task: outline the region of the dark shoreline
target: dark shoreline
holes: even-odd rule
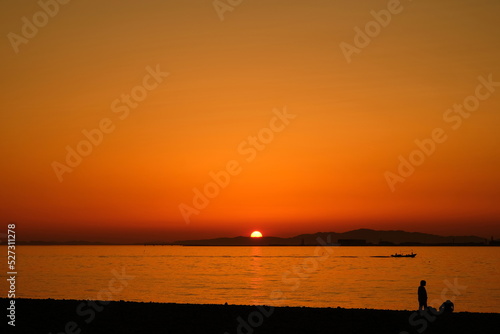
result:
[[[272,333],[354,333],[393,333],[398,334],[402,332],[418,333],[493,333],[500,322],[500,313],[475,313],[463,312],[446,315],[439,315],[435,317],[431,314],[420,315],[414,311],[329,308],[250,306],[234,305],[177,304],[114,301],[110,302],[42,299],[16,299],[16,327],[8,326],[6,315],[2,316],[4,322],[2,328],[8,328],[7,333],[79,333],[217,333],[224,334],[243,333],[247,334]],[[5,313],[10,300],[0,297],[2,308]]]
[[[254,246],[263,247],[334,247],[392,247],[396,248],[407,247],[500,247],[500,245],[464,244],[427,244],[393,245],[378,245],[374,244],[358,245],[331,245],[327,246],[317,245],[268,245],[264,244],[260,245],[211,245],[195,244],[191,245],[169,244],[119,244],[97,243],[76,244],[54,243],[28,243],[18,242],[15,246],[160,246],[183,247],[256,247]],[[0,245],[1,246],[7,246],[5,245]]]

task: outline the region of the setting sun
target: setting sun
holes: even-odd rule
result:
[[[251,237],[254,238],[260,238],[262,237],[262,233],[258,231],[255,231],[251,233]]]

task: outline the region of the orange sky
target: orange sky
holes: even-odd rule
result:
[[[55,8],[53,0],[47,0],[54,15],[45,21],[36,0],[1,3],[2,59],[1,106],[1,221],[19,223],[19,239],[65,240],[74,239],[126,241],[189,239],[243,235],[259,228],[265,235],[285,236],[320,231],[344,231],[357,228],[396,229],[444,234],[471,234],[500,237],[500,135],[500,84],[500,48],[498,41],[500,2],[493,0],[402,1],[398,6],[388,1],[265,0],[245,1],[219,16],[211,1],[73,1]],[[407,159],[417,147],[414,141],[429,138],[436,127],[442,129],[446,138],[404,182],[389,184],[386,172],[397,174],[401,156]],[[200,211],[193,206],[194,188],[202,190],[212,179],[208,173],[222,171],[231,160],[239,164],[240,171],[230,176],[230,182]],[[67,147],[75,150],[86,137],[81,131],[99,129],[107,130],[73,168],[66,164]],[[375,18],[371,12],[391,14],[390,22],[373,33],[367,46],[355,42],[355,26],[362,30]],[[248,136],[269,135],[270,122],[279,127],[267,145],[258,144],[253,157]],[[480,103],[466,118],[446,110],[465,101]],[[181,203],[198,211],[187,225],[180,209]],[[279,122],[272,119],[284,109],[295,118]],[[23,26],[35,16],[40,26],[36,33]],[[347,60],[341,46],[358,47]],[[131,94],[140,100],[126,102]],[[486,88],[484,80],[494,82]]]

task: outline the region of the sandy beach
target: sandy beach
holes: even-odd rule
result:
[[[70,334],[85,333],[233,333],[353,333],[470,333],[492,333],[500,321],[500,313],[471,313],[465,312],[446,315],[419,314],[411,311],[329,308],[283,307],[226,305],[171,304],[155,303],[115,302],[39,299],[16,299],[16,327],[9,326],[8,333],[66,333]],[[8,299],[1,299],[2,308],[8,307]],[[4,315],[4,327],[6,323]]]

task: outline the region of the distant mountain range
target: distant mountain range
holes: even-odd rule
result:
[[[488,240],[477,236],[441,236],[423,233],[399,231],[380,231],[368,229],[359,229],[343,233],[327,232],[321,232],[313,234],[304,234],[289,238],[271,237],[253,238],[240,236],[232,238],[221,238],[201,240],[193,240],[177,241],[172,244],[187,246],[249,246],[253,245],[280,246],[297,246],[302,245],[309,246],[331,244],[349,246],[359,246],[363,245],[370,246],[384,246],[397,245],[401,246],[436,245],[489,245]]]

